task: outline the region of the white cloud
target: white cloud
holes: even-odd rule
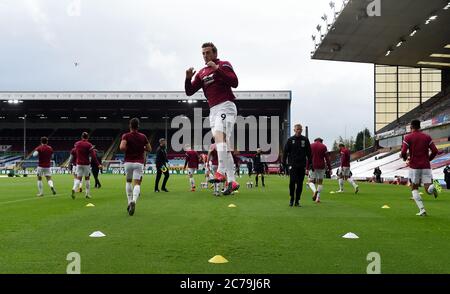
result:
[[[150,44],[148,48],[148,66],[152,69],[156,70],[160,73],[167,77],[172,79],[174,78],[176,79],[177,74],[177,70],[173,70],[177,67],[178,60],[177,56],[175,52],[164,52],[154,45]]]
[[[32,20],[35,24],[38,31],[46,43],[51,46],[56,47],[56,36],[54,32],[50,29],[51,23],[50,25],[49,19],[47,15],[43,10],[41,6],[39,1],[33,0],[25,0],[25,7],[27,8]]]
[[[0,50],[1,71],[0,90],[182,90],[185,70],[192,66],[198,70],[203,64],[200,45],[206,41],[213,41],[219,48],[219,58],[230,61],[238,74],[240,84],[238,90],[293,90],[292,122],[298,121],[310,127],[311,135],[324,137],[328,144],[345,132],[354,135],[365,126],[373,126],[373,69],[371,65],[319,61],[311,60],[309,55],[313,45],[311,37],[324,12],[329,11],[328,1],[292,0],[275,1],[271,0],[229,0],[225,1],[175,0],[158,1],[154,0],[83,0],[80,17],[69,17],[67,10],[72,0],[5,0],[0,2],[0,36],[2,43]],[[73,61],[79,61],[81,66],[74,68]]]

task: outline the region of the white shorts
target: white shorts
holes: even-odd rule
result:
[[[77,177],[89,177],[90,175],[91,169],[90,165],[77,165],[76,173]]]
[[[412,183],[418,185],[422,183],[423,184],[431,184],[432,182],[432,170],[430,169],[410,169],[409,173],[409,177]]]
[[[342,167],[341,170],[341,176],[344,177],[350,177],[350,167]]]
[[[144,165],[140,163],[125,162],[124,166],[125,170],[126,178],[128,181],[131,180],[141,180],[143,173]]]
[[[49,168],[37,167],[37,176],[43,177],[43,176],[47,177],[51,176],[51,169]]]
[[[210,172],[215,173],[218,169],[218,165],[210,165]]]
[[[188,168],[188,173],[189,175],[193,175],[197,169],[195,168]]]
[[[210,109],[210,113],[209,117],[211,130],[212,130],[213,134],[218,131],[225,133],[226,135],[227,142],[229,142],[232,136],[234,128],[234,124],[236,123],[237,113],[237,109],[235,104],[231,101],[227,101],[220,104],[214,106]]]
[[[317,180],[323,180],[325,176],[325,169],[315,169],[314,171],[310,171],[310,179]]]

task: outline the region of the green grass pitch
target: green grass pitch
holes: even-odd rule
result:
[[[419,217],[415,215],[418,211],[408,187],[360,183],[360,193],[355,195],[349,184],[345,184],[346,193],[340,194],[329,194],[338,188],[337,181],[326,181],[321,204],[312,203],[310,189],[304,188],[301,208],[288,207],[288,179],[272,175],[266,177],[266,187],[246,189],[247,176],[242,177],[240,193],[226,197],[214,197],[209,189],[190,192],[187,176],[170,176],[168,187],[169,193],[153,193],[154,176],[145,176],[135,215],[131,217],[127,215],[124,176],[101,175],[102,189],[92,189],[93,199],[87,200],[79,193],[74,201],[69,197],[73,180],[69,175],[53,177],[58,195],[53,196],[44,182],[45,197],[37,198],[36,178],[0,178],[0,273],[66,273],[68,252],[78,252],[81,257],[81,273],[275,273],[365,273],[368,265],[367,256],[370,252],[378,252],[381,257],[381,273],[450,273],[450,192],[444,191],[437,200],[427,194],[422,195],[429,217]],[[207,261],[215,255],[223,255],[229,262],[225,264],[212,264]],[[101,230],[107,236],[103,238],[89,238],[90,233]],[[360,239],[342,239],[348,231],[358,235]],[[204,177],[197,175],[196,180],[198,187]],[[380,209],[386,203],[391,209]],[[95,207],[85,207],[90,201]],[[237,208],[227,208],[232,202]]]

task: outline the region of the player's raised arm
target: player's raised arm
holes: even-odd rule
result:
[[[186,70],[185,88],[185,92],[187,96],[191,96],[201,89],[202,85],[201,81],[198,75],[197,74],[192,82],[192,79],[196,72],[192,67]]]
[[[226,62],[223,63],[217,67],[216,73],[222,78],[227,85],[233,88],[237,88],[238,86],[238,80],[237,76],[234,71],[233,68],[230,63]]]

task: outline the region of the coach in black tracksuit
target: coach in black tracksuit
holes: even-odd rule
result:
[[[450,168],[448,164],[444,169],[443,171],[444,173],[444,179],[446,183],[446,188],[449,189],[450,189]]]
[[[260,148],[259,149],[258,147],[257,152],[254,158],[254,165],[253,163],[254,168],[256,185],[254,186],[258,187],[258,178],[260,174],[261,176],[262,186],[265,187],[264,176],[265,171],[267,167],[267,163],[263,162],[261,158],[262,152]]]
[[[162,182],[161,190],[165,192],[169,192],[166,188],[166,184],[168,180],[169,176],[168,161],[167,157],[166,144],[166,140],[164,139],[160,139],[159,141],[160,145],[157,149],[156,154],[156,158],[155,162],[157,170],[157,172],[154,191],[159,193],[159,187],[158,189],[160,178],[161,178],[161,174],[164,174],[163,184]]]
[[[294,128],[295,135],[288,139],[284,148],[283,157],[283,164],[288,167],[290,176],[290,182],[289,186],[290,192],[290,206],[300,206],[300,201],[303,185],[305,174],[306,165],[307,159],[311,162],[311,149],[309,139],[301,135],[302,131],[302,126],[298,123]],[[294,202],[294,194],[295,196],[295,205]]]
[[[101,184],[98,178],[99,173],[99,169],[98,166],[94,160],[91,160],[91,171],[93,176],[95,180],[95,188],[101,188]],[[101,157],[98,156],[98,150],[94,149],[94,151],[96,154],[98,162],[100,162],[101,164],[102,160]]]

